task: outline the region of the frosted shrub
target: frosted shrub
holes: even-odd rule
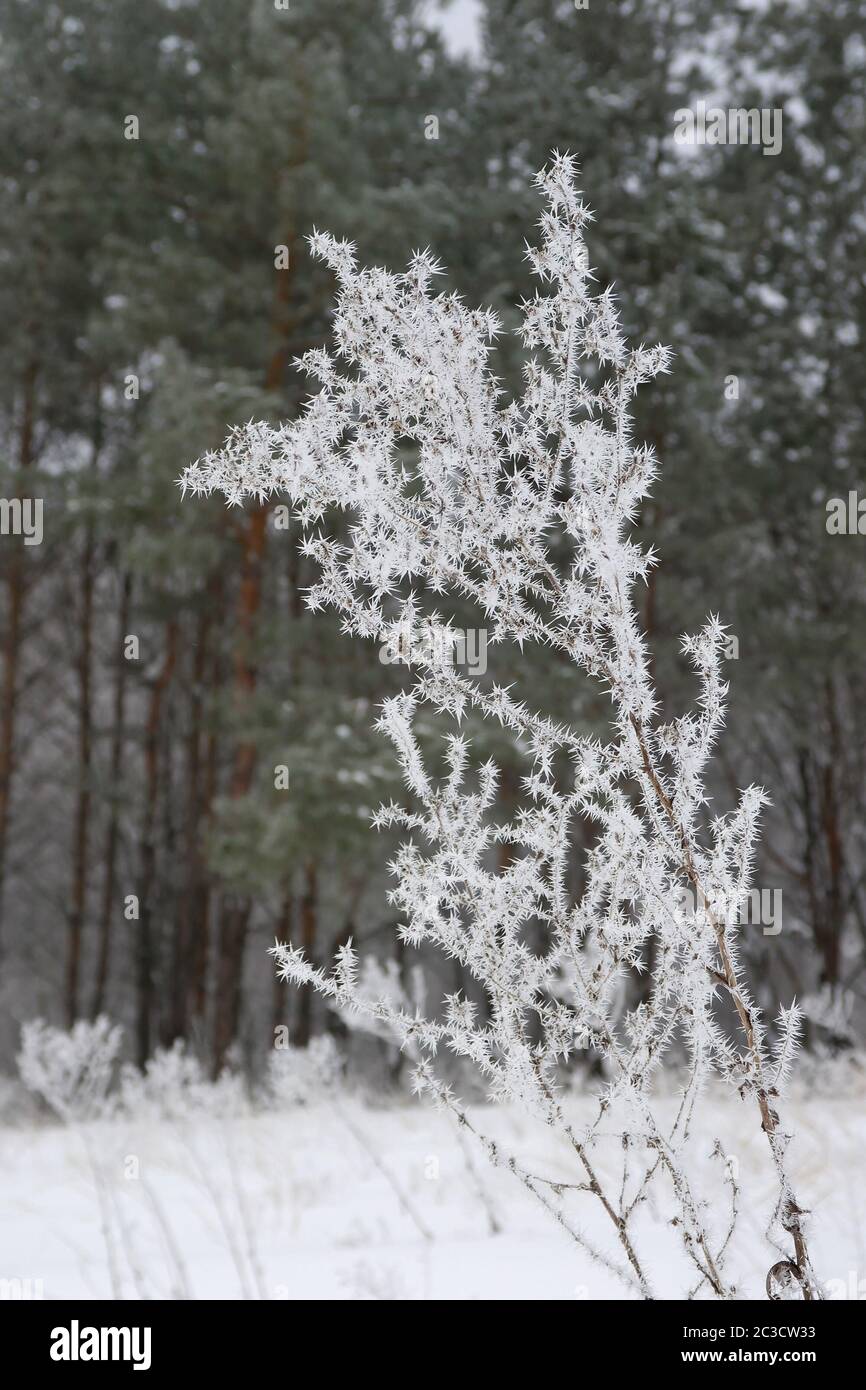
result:
[[[768,1233],[782,1255],[767,1277],[768,1292],[818,1296],[798,1201],[787,1171],[789,1136],[778,1114],[779,1095],[798,1041],[798,1009],[781,1010],[775,1048],[740,973],[737,922],[726,909],[746,897],[764,793],[748,786],[731,814],[709,818],[703,776],[722,725],[726,686],[720,671],[725,631],[715,617],[682,643],[700,686],[696,707],[662,725],[633,592],[655,561],[628,534],[658,469],[652,449],[632,440],[631,403],[639,387],[670,367],[667,348],[626,345],[610,289],[595,294],[583,234],[591,215],[575,189],[573,160],[558,155],[536,181],[544,197],[539,246],[527,254],[545,288],[523,306],[524,390],[506,404],[488,363],[500,327],[494,314],[431,289],[439,268],[429,252],[416,253],[404,275],[357,267],[353,246],[316,232],[310,244],[336,276],[335,352],[309,351],[300,363],[321,385],[301,418],[280,428],[251,423],[183,473],[182,487],[196,495],[220,489],[231,503],[286,494],[305,528],[305,552],[321,570],[306,596],[309,609],[334,608],[347,632],[387,646],[415,633],[414,685],[385,702],[379,726],[394,745],[411,798],[379,809],[376,824],[403,827],[408,834],[391,867],[405,945],[432,945],[457,962],[486,995],[487,1012],[454,993],[433,1013],[360,991],[357,953],[342,946],[330,973],[314,967],[290,944],[273,949],[281,976],[387,1027],[415,1060],[414,1085],[470,1127],[465,1110],[436,1067],[443,1049],[475,1063],[493,1099],[517,1102],[558,1133],[574,1159],[570,1183],[539,1176],[480,1134],[490,1159],[509,1168],[578,1242],[642,1296],[653,1296],[653,1274],[638,1246],[634,1220],[657,1187],[676,1208],[675,1229],[701,1288],[725,1298],[735,1293],[724,1267],[737,1201],[717,1210],[693,1189],[687,1143],[696,1106],[713,1072],[752,1105],[769,1147],[778,1185]],[[477,605],[491,644],[509,645],[522,670],[539,644],[554,649],[610,695],[612,733],[604,743],[527,706],[508,687],[459,671],[448,658],[455,630],[449,614],[431,610],[450,598]],[[475,769],[460,722],[471,709],[508,732],[526,760],[522,802],[509,820],[496,821],[498,768],[490,761]],[[595,1122],[573,1129],[563,1104],[562,1066],[587,1043],[605,1060]],[[689,1056],[688,1075],[675,1121],[663,1127],[650,1083],[676,1047]],[[415,725],[424,706],[453,719],[444,777],[433,776],[422,755]],[[619,1254],[590,1242],[572,1213],[587,1202],[600,1204]],[[573,900],[570,871],[579,820],[594,827],[582,898]],[[622,1173],[602,1182],[597,1154],[617,1135]],[[332,507],[351,515],[347,533],[330,535],[318,525]],[[526,944],[529,925],[544,930],[543,955]],[[719,1021],[725,1004],[737,1023],[736,1037]],[[631,986],[651,962],[651,976],[641,993]],[[683,913],[683,889],[692,890],[697,910]]]
[[[101,1015],[94,1022],[78,1021],[69,1032],[50,1026],[43,1020],[33,1020],[23,1025],[20,1049],[17,1060],[21,1080],[28,1090],[41,1097],[58,1117],[69,1123],[79,1123],[99,1118],[106,1112],[108,1092],[113,1079],[123,1031]]]
[[[21,1080],[30,1091],[41,1097],[61,1121],[79,1135],[87,1160],[94,1187],[112,1294],[115,1299],[123,1297],[121,1263],[109,1184],[98,1149],[88,1128],[92,1122],[108,1117],[113,1108],[109,1093],[115,1074],[123,1030],[102,1015],[92,1022],[80,1020],[68,1031],[51,1026],[41,1019],[28,1022],[22,1027],[21,1044],[17,1060]]]
[[[130,1066],[124,1069],[121,1088],[122,1103],[127,1113],[134,1118],[165,1118],[178,1121],[193,1120],[196,1116],[221,1120],[244,1113],[247,1105],[242,1077],[224,1069],[217,1081],[211,1081],[206,1075],[198,1059],[189,1052],[181,1040],[177,1040],[171,1048],[157,1050],[142,1071]]]
[[[289,1047],[277,1049],[271,1055],[268,1072],[268,1089],[279,1106],[293,1106],[313,1103],[325,1099],[339,1087],[341,1069],[339,1053],[335,1042],[330,1036],[324,1035],[312,1039],[306,1048]]]

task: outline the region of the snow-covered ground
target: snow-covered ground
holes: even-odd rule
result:
[[[475,1152],[471,1169],[449,1118],[420,1104],[374,1105],[346,1098],[277,1111],[248,1108],[223,1118],[195,1111],[180,1118],[113,1119],[76,1130],[45,1122],[0,1131],[0,1279],[25,1281],[2,1286],[7,1297],[27,1288],[47,1298],[111,1298],[113,1282],[124,1298],[413,1299],[565,1299],[629,1297],[628,1292],[579,1250],[509,1172],[494,1170]],[[810,1203],[814,1260],[833,1297],[866,1296],[865,1073],[849,1063],[788,1099],[785,1116],[798,1132],[793,1167],[799,1189]],[[729,1213],[729,1193],[710,1154],[715,1133],[725,1136],[742,1189],[740,1222],[727,1263],[745,1297],[761,1297],[765,1273],[776,1257],[763,1238],[772,1188],[764,1141],[751,1107],[722,1092],[704,1098],[703,1115],[712,1114],[712,1128],[694,1135],[694,1155],[700,1177],[719,1205],[715,1227],[723,1236]],[[568,1182],[575,1177],[568,1154],[514,1110],[475,1107],[471,1117],[536,1172]],[[659,1297],[678,1297],[693,1283],[663,1209],[649,1204],[637,1229]],[[593,1198],[582,1193],[573,1209],[583,1230],[614,1251]],[[590,1101],[573,1100],[575,1120],[590,1118]]]

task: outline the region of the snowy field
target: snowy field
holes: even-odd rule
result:
[[[25,1292],[50,1298],[483,1299],[627,1298],[631,1294],[583,1254],[509,1172],[491,1169],[481,1154],[465,1152],[448,1117],[410,1101],[377,1107],[356,1097],[271,1110],[240,1103],[237,1090],[175,1112],[68,1127],[49,1122],[5,1125],[0,1136],[2,1277],[6,1298]],[[815,1264],[832,1297],[866,1297],[866,1194],[862,1180],[866,1147],[866,1075],[862,1063],[846,1062],[794,1091],[787,1112],[797,1132],[793,1169],[800,1190],[811,1204]],[[727,1263],[743,1297],[761,1297],[764,1275],[776,1257],[763,1237],[773,1191],[764,1138],[755,1125],[753,1108],[722,1092],[704,1098],[703,1116],[713,1115],[713,1129],[694,1134],[694,1156],[713,1203],[715,1229],[723,1234],[731,1202],[710,1153],[715,1132],[725,1135],[741,1189],[739,1224]],[[541,1175],[575,1181],[570,1157],[514,1110],[474,1107],[471,1119]],[[653,1290],[658,1297],[678,1297],[694,1283],[658,1199],[645,1209],[637,1231],[654,1273]],[[580,1193],[572,1209],[582,1230],[614,1252],[590,1197]],[[572,1101],[575,1121],[589,1120],[591,1101]]]

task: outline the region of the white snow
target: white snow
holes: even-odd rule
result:
[[[115,1119],[72,1129],[49,1123],[0,1132],[0,1222],[3,1232],[0,1280],[40,1281],[45,1299],[112,1297],[94,1175],[86,1151],[96,1155],[115,1244],[123,1298],[178,1297],[184,1279],[190,1297],[290,1299],[614,1299],[629,1294],[565,1235],[512,1176],[471,1155],[488,1199],[480,1198],[449,1117],[421,1103],[380,1106],[329,1097],[317,1105],[215,1118],[203,1113],[180,1121]],[[790,1121],[797,1134],[792,1172],[811,1209],[810,1236],[818,1275],[834,1297],[866,1296],[866,1194],[860,1181],[866,1137],[866,1072],[852,1064],[789,1098]],[[776,1257],[763,1237],[774,1192],[765,1139],[755,1124],[754,1107],[720,1090],[708,1108],[720,1130],[734,1136],[743,1210],[728,1265],[743,1297],[763,1297],[763,1278]],[[517,1108],[468,1107],[471,1120],[519,1155],[528,1168],[567,1182],[576,1178],[568,1156],[545,1126],[534,1127]],[[675,1297],[688,1282],[679,1242],[671,1238],[657,1194],[635,1229],[644,1248],[651,1246],[656,1296]],[[573,1209],[586,1232],[601,1243],[608,1241],[593,1198],[579,1193]],[[694,1161],[709,1185],[719,1161],[710,1159],[711,1134],[696,1134]],[[569,1103],[576,1122],[590,1122],[595,1110],[591,1098],[575,1097]],[[487,1204],[493,1206],[501,1231],[491,1234]],[[163,1216],[163,1233],[149,1191]]]

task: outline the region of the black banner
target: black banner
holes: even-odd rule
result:
[[[224,1378],[273,1368],[274,1374],[293,1375],[293,1358],[311,1355],[301,1340],[308,1325],[305,1308],[298,1323],[290,1305],[229,1302],[38,1302],[0,1303],[6,1365],[59,1378],[100,1373],[152,1375],[211,1372]],[[572,1342],[576,1362],[609,1358],[611,1370],[633,1369],[664,1376],[674,1368],[762,1366],[771,1371],[794,1365],[826,1373],[856,1361],[862,1326],[862,1310],[857,1302],[624,1303],[583,1301],[562,1308],[563,1326]],[[496,1360],[496,1313],[488,1306],[478,1354]],[[353,1337],[345,1343],[357,1371],[358,1344]],[[413,1331],[409,1322],[395,1334],[396,1344]],[[335,1348],[329,1339],[326,1347],[331,1375]],[[511,1344],[508,1327],[502,1333],[503,1350]],[[376,1317],[374,1309],[366,1308],[366,1318]]]

